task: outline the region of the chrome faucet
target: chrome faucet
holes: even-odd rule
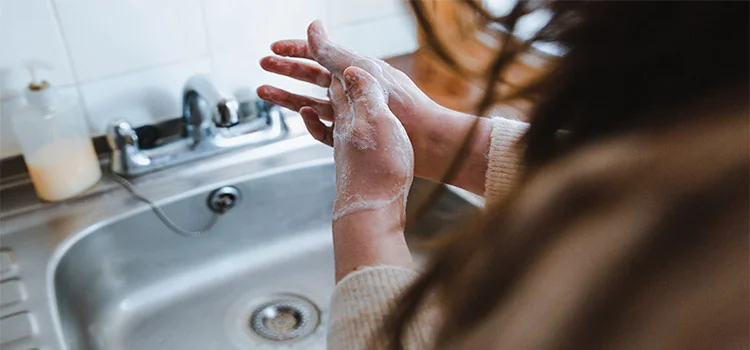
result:
[[[241,118],[240,110],[238,102],[233,98],[222,92],[213,84],[208,75],[202,74],[190,77],[183,88],[183,117],[185,120],[185,134],[193,139],[196,143],[211,135],[211,121],[218,127],[231,127],[238,124]]]
[[[125,176],[135,176],[239,147],[269,143],[283,138],[288,132],[280,107],[254,101],[241,104],[231,96],[221,92],[207,75],[197,75],[189,78],[183,89],[183,134],[176,140],[162,144],[152,149],[140,149],[138,134],[131,124],[121,118],[109,122],[107,134],[108,143],[112,151],[110,166],[113,172]]]

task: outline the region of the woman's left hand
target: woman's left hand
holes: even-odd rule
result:
[[[334,79],[329,90],[334,112],[334,124],[330,127],[325,126],[312,109],[304,109],[302,115],[306,125],[313,136],[333,141],[337,175],[336,200],[334,208],[334,220],[358,212],[383,208],[392,204],[400,206],[401,211],[405,210],[404,205],[413,177],[413,150],[403,126],[389,109],[382,86],[365,70],[355,67],[349,67],[344,71],[343,79]]]
[[[332,140],[336,165],[336,197],[334,205],[334,243],[336,251],[337,277],[342,277],[360,266],[389,265],[411,266],[411,258],[403,237],[405,218],[406,198],[413,179],[414,156],[411,144],[403,126],[389,109],[383,88],[373,76],[361,68],[349,67],[344,71],[342,79],[333,78],[329,92],[334,114],[333,126],[329,127],[322,123],[318,114],[310,107],[303,107],[300,112],[310,133],[319,140]]]

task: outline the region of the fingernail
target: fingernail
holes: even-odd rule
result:
[[[280,45],[278,41],[276,42],[271,43],[270,48],[271,52],[275,53],[279,53],[280,49]]]

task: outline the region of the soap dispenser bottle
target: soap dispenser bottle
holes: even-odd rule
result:
[[[14,116],[12,122],[16,137],[24,157],[34,187],[39,198],[48,201],[61,201],[76,196],[96,184],[101,177],[101,169],[88,132],[88,128],[82,112],[75,99],[67,99],[57,95],[56,90],[45,81],[39,83],[31,82],[25,92],[27,104],[20,108]]]

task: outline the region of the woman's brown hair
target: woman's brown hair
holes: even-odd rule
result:
[[[455,233],[452,239],[437,251],[425,272],[397,303],[384,329],[390,348],[401,349],[408,326],[432,294],[437,298],[446,317],[437,335],[437,344],[446,344],[467,333],[483,321],[519,281],[532,259],[555,239],[557,231],[544,227],[577,215],[585,203],[597,202],[603,195],[595,184],[579,184],[545,207],[552,208],[533,225],[522,228],[508,225],[514,214],[513,209],[528,177],[556,160],[594,143],[624,135],[630,132],[683,125],[692,113],[680,113],[686,104],[723,91],[740,90],[746,95],[750,73],[748,2],[711,2],[549,1],[519,2],[506,16],[496,17],[475,0],[463,0],[450,3],[462,13],[470,13],[468,31],[491,32],[498,41],[493,59],[483,66],[486,91],[477,108],[482,112],[499,99],[523,94],[534,98],[535,106],[530,117],[530,128],[521,143],[526,174],[507,199]],[[712,181],[736,185],[743,195],[705,189],[670,202],[676,214],[667,213],[643,247],[640,258],[628,268],[628,274],[612,279],[612,286],[622,287],[604,294],[580,319],[573,332],[560,347],[582,348],[597,345],[595,337],[602,337],[607,333],[612,309],[605,306],[628,298],[628,285],[636,282],[655,266],[682,252],[701,238],[709,221],[686,220],[710,209],[714,213],[747,206],[747,168],[730,168]],[[531,50],[533,42],[553,42],[564,48],[565,53],[542,79],[502,94],[496,88],[502,83],[503,69],[515,58]],[[427,48],[450,68],[470,77],[474,70],[462,64],[440,32],[447,30],[431,16],[429,1],[410,0],[411,5]],[[510,35],[519,19],[527,13],[541,9],[551,12],[551,20],[530,40],[524,43]],[[459,30],[467,31],[466,25],[459,25]],[[594,337],[583,336],[584,329]]]

